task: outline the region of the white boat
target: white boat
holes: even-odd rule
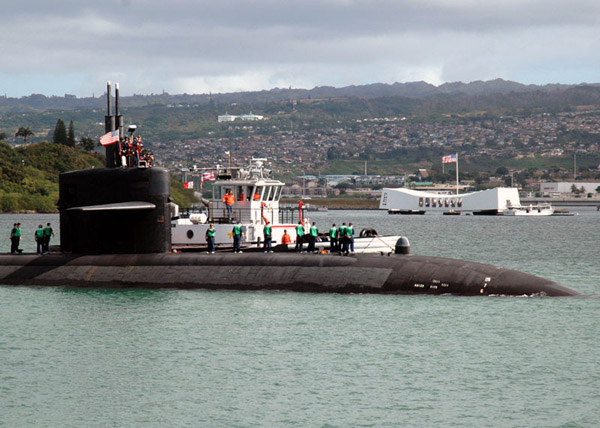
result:
[[[370,236],[356,237],[354,240],[354,253],[373,253],[386,254],[393,253],[397,242],[400,236],[392,235],[376,235],[374,236]],[[329,240],[320,240],[315,243],[315,252],[330,252],[331,246]],[[295,250],[295,244],[288,244],[288,250],[292,251]],[[303,250],[306,250],[308,244],[304,244]]]
[[[504,216],[551,216],[554,212],[554,208],[550,204],[544,203],[545,204],[533,205],[511,205],[507,206],[503,213]]]
[[[295,228],[300,220],[307,234],[311,224],[309,219],[304,217],[304,203],[300,201],[297,208],[281,208],[279,203],[282,189],[285,183],[269,177],[264,167],[265,158],[255,158],[247,169],[218,167],[203,172],[213,174],[216,180],[212,182],[212,198],[203,201],[205,208],[187,215],[179,215],[178,208],[174,203],[171,224],[172,249],[206,249],[206,232],[212,222],[216,230],[215,241],[217,249],[231,248],[233,241],[233,225],[240,221],[244,235],[241,247],[260,247],[264,238],[263,231],[264,225],[268,222],[272,227],[272,243],[273,247],[281,243],[285,231],[290,235],[293,249],[296,236]],[[387,253],[393,250],[399,236],[378,236],[373,229],[365,229],[355,240],[355,252]],[[225,203],[222,199],[227,191],[232,191],[235,198],[231,219],[228,215]],[[329,248],[329,242],[316,242],[317,249]]]

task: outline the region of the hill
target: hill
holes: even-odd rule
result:
[[[103,167],[104,163],[103,156],[96,154],[89,154],[77,149],[58,144],[48,143],[43,143],[13,148],[5,142],[0,142],[0,212],[56,212],[59,195],[58,180],[60,173],[72,170]],[[195,199],[192,191],[184,189],[182,183],[172,179],[171,194],[175,202],[183,206],[190,206]]]
[[[352,88],[315,88],[309,92],[297,90],[285,90],[281,100],[265,101],[278,92],[274,90],[265,92],[263,101],[242,101],[261,95],[257,93],[224,94],[202,103],[192,102],[206,96],[147,96],[149,104],[135,103],[144,96],[126,97],[122,111],[128,123],[135,123],[145,139],[152,143],[159,142],[164,143],[209,137],[230,139],[253,133],[242,128],[232,129],[230,123],[217,123],[217,116],[226,112],[237,115],[253,112],[266,116],[268,120],[259,132],[264,135],[286,130],[290,132],[335,129],[365,119],[405,116],[412,120],[431,121],[447,120],[447,116],[471,114],[493,116],[568,112],[583,106],[600,106],[600,86],[592,85],[534,87],[506,82],[491,81],[467,84],[449,84],[435,88],[436,94],[418,97],[418,93],[426,94],[429,84],[423,83],[412,87],[414,97],[394,94],[395,85],[374,85]],[[0,113],[0,132],[13,142],[20,142],[14,136],[17,129],[22,126],[28,127],[35,133],[28,141],[39,142],[50,140],[57,120],[73,121],[78,137],[86,136],[95,140],[104,133],[103,117],[104,111],[84,105],[72,110],[49,109],[42,111],[34,109]],[[347,94],[346,97],[326,97],[327,94]],[[375,97],[360,97],[363,92]],[[176,105],[167,102],[181,100]],[[0,99],[0,110],[4,100]],[[290,101],[294,95],[299,97]]]
[[[600,84],[590,84],[568,85],[562,84],[540,85],[527,85],[501,79],[486,81],[476,81],[468,83],[458,82],[445,83],[437,86],[422,81],[390,84],[377,83],[362,85],[355,85],[339,88],[324,86],[309,89],[285,88],[274,88],[270,90],[210,94],[180,94],[172,95],[167,93],[143,95],[121,96],[121,107],[139,107],[155,105],[204,104],[258,103],[281,102],[296,100],[347,98],[363,98],[400,97],[414,99],[423,99],[442,96],[469,96],[523,94],[535,92],[542,93],[554,93],[580,87],[600,87]],[[105,109],[105,93],[97,96],[79,98],[69,94],[47,97],[41,94],[34,94],[18,98],[0,97],[0,112],[19,112],[52,110]]]
[[[43,143],[14,148],[4,142],[0,142],[0,211],[5,212],[36,211],[41,212],[55,212],[58,199],[58,174],[70,170],[102,166],[102,160],[96,155],[87,154],[77,149],[57,144]]]

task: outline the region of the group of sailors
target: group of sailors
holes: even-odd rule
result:
[[[350,252],[354,253],[354,227],[352,222],[347,225],[344,221],[341,226],[337,227],[335,223],[332,225],[327,234],[330,244],[329,252],[348,255]],[[295,252],[303,252],[303,242],[308,242],[307,251],[310,252],[316,252],[315,248],[315,244],[319,238],[319,233],[315,222],[313,222],[308,234],[304,233],[304,227],[300,221],[296,227],[296,235],[297,233]]]
[[[143,149],[143,143],[141,135],[136,137],[126,137],[121,140],[119,147],[119,156],[121,160],[121,166],[126,167],[138,167],[141,163],[147,167],[151,167],[155,157],[148,151]]]
[[[329,252],[347,255],[354,252],[354,228],[353,223],[349,223],[347,226],[345,222],[338,228],[334,222],[327,235],[330,243]],[[295,251],[300,253],[303,252],[310,252],[317,253],[316,246],[316,242],[320,239],[317,225],[314,221],[306,234],[303,222],[299,221],[295,229],[296,235]],[[232,229],[233,247],[233,253],[242,253],[241,246],[244,236],[244,228],[239,219]],[[268,221],[263,228],[263,248],[265,253],[273,253],[272,242],[272,226]],[[207,244],[207,253],[211,254],[215,254],[215,244],[216,230],[213,223],[210,223],[205,236]],[[280,244],[287,245],[293,241],[285,229]],[[305,251],[304,249],[304,243],[308,243]]]
[[[54,232],[51,226],[51,223],[47,223],[46,228],[41,223],[33,234],[37,245],[37,254],[40,255],[49,253],[49,245],[51,237],[54,237]],[[11,254],[21,254],[23,250],[19,248],[22,235],[21,224],[19,223],[14,223],[10,234],[11,246]]]

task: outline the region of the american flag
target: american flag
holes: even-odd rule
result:
[[[215,180],[215,177],[214,172],[205,172],[203,173],[202,174],[202,181],[211,181]]]
[[[184,188],[187,189],[192,189],[194,188],[194,184],[193,181],[189,181],[189,182],[184,183]]]
[[[119,130],[117,129],[118,130],[110,131],[98,139],[103,146],[109,145],[115,143],[119,141]]]
[[[442,163],[446,164],[447,163],[456,163],[457,161],[457,154],[453,154],[451,155],[447,155],[442,157]]]

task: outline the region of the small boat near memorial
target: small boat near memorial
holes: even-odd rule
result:
[[[553,215],[554,209],[549,203],[543,203],[545,204],[533,205],[508,205],[502,214],[505,216],[548,216]]]

